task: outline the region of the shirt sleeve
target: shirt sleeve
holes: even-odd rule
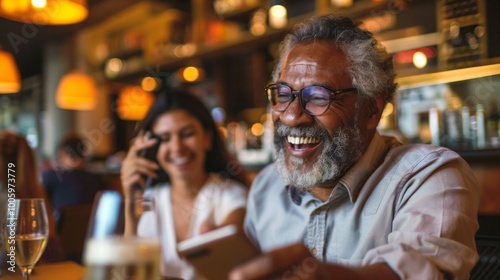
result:
[[[474,237],[478,228],[477,213],[479,193],[476,181],[470,169],[463,159],[451,151],[442,151],[438,154],[432,154],[415,164],[413,169],[407,174],[399,184],[394,208],[393,229],[388,238],[388,244],[370,250],[362,261],[366,265],[385,261],[402,279],[468,279],[470,271],[478,259]]]

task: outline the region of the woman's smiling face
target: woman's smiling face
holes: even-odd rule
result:
[[[211,148],[211,133],[206,131],[195,117],[183,110],[178,109],[170,111],[159,116],[155,122],[152,131],[155,136],[159,137],[161,142],[158,150],[157,159],[160,165],[168,174],[171,180],[182,179],[186,179],[195,176],[206,174],[205,167],[205,160],[207,151]]]

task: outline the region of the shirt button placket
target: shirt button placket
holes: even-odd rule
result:
[[[319,261],[323,261],[323,257],[322,255],[324,243],[326,211],[319,208],[314,210],[311,214],[310,219],[310,225],[308,228],[308,236],[307,240],[309,241],[307,245],[310,250],[311,254],[315,256]]]

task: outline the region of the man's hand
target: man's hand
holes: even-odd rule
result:
[[[268,279],[272,278],[289,279],[299,279],[303,280],[310,279],[322,279],[322,266],[303,244],[299,243],[284,247],[271,251],[235,268],[230,274],[229,278],[232,280],[255,279]]]
[[[339,279],[353,280],[362,279],[375,279],[392,280],[400,279],[398,275],[393,272],[389,266],[384,263],[379,263],[366,266],[359,268],[350,268],[340,265],[320,263],[310,252],[307,247],[300,243],[297,243],[271,251],[233,269],[228,277],[232,280],[261,279],[274,279],[274,278],[286,280]]]

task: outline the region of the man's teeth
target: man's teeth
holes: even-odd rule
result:
[[[311,144],[318,143],[321,141],[317,138],[313,137],[298,137],[288,136],[287,139],[290,144]]]
[[[189,158],[187,157],[182,157],[178,158],[175,158],[171,160],[173,164],[183,164],[187,162]]]

